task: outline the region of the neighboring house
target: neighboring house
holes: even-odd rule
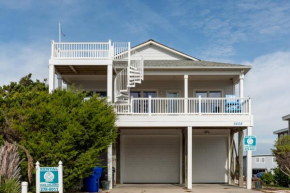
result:
[[[242,145],[243,135],[243,130],[247,130],[249,136],[252,132],[253,118],[251,111],[251,99],[244,96],[244,77],[250,70],[252,66],[203,61],[157,42],[153,40],[149,40],[132,48],[129,42],[123,43],[113,43],[109,42],[69,43],[64,42],[58,43],[52,41],[52,54],[49,63],[49,91],[55,90],[55,74],[57,74],[58,82],[58,87],[62,88],[63,80],[68,86],[74,83],[76,87],[80,86],[91,93],[100,93],[108,99],[115,107],[118,117],[116,124],[119,128],[120,135],[115,143],[108,148],[107,161],[109,181],[113,182],[112,175],[112,165],[116,168],[115,183],[177,183],[184,184],[188,189],[192,189],[192,183],[232,183],[231,174],[235,169],[233,165],[235,133],[239,133],[239,141]],[[243,148],[241,144],[239,156],[240,162],[243,162]],[[247,187],[251,188],[251,177],[247,182]],[[240,173],[240,184],[243,185],[243,177]],[[248,152],[248,160],[251,160],[251,152]],[[241,163],[239,171],[243,171]],[[239,85],[238,90],[235,85]]]
[[[255,176],[260,172],[265,172],[263,173],[269,172],[273,173],[275,168],[277,168],[277,164],[275,158],[275,156],[271,155],[253,155],[252,158],[252,175]],[[245,161],[244,162],[244,176],[247,176],[247,164],[245,164]],[[246,159],[246,156],[244,156],[244,160],[247,160]]]
[[[287,121],[288,121],[288,128],[281,129],[273,132],[273,134],[277,134],[278,135],[278,139],[279,138],[284,135],[290,135],[290,114],[285,116],[284,117],[283,115],[282,120]]]

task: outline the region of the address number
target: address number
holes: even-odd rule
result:
[[[235,127],[236,126],[240,126],[243,125],[243,122],[234,122]]]

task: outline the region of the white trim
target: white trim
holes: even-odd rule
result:
[[[187,58],[191,60],[197,61],[201,61],[199,59],[192,57],[188,55],[182,53],[178,51],[168,47],[164,45],[162,45],[159,43],[151,40],[146,42],[145,42],[137,46],[132,48],[131,51],[136,50],[151,44],[155,44],[154,45],[164,49],[171,52],[181,56]]]

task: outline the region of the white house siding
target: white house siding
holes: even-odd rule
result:
[[[155,45],[148,45],[136,50],[143,56],[144,60],[185,60],[186,58],[159,47]],[[132,58],[134,56],[133,54]]]
[[[274,156],[270,155],[257,155],[252,157],[252,168],[253,170],[258,169],[264,169],[268,171],[266,172],[273,172],[273,169],[277,168],[277,163],[274,161],[273,160]],[[246,157],[244,157],[244,168],[243,173],[246,177],[247,174],[246,173],[247,170]],[[260,163],[262,162],[260,161],[258,164],[255,159],[258,157],[261,160],[261,158],[265,158],[265,162],[264,163]]]
[[[166,91],[179,91],[180,94],[179,97],[184,97],[184,81],[180,80],[146,80],[146,76],[145,79],[141,84],[136,84],[136,87],[132,88],[131,87],[131,91],[156,91],[158,97],[166,97]],[[195,91],[205,91],[209,90],[218,91],[222,91],[222,96],[233,94],[233,86],[230,80],[190,80],[188,84],[188,97],[195,97]],[[80,87],[86,90],[93,91],[106,91],[106,80],[76,80],[75,83],[76,88]]]
[[[136,91],[147,90],[157,91],[157,96],[160,97],[166,97],[166,92],[169,91],[179,91],[181,97],[185,96],[184,95],[184,81],[178,80],[146,80],[141,84],[137,84],[136,87],[131,89],[131,91]],[[194,81],[189,81],[188,86],[188,92],[189,90],[188,96],[191,97],[195,97],[195,90],[213,90],[222,91],[223,96],[233,94],[233,88],[232,84],[230,80],[192,80]]]

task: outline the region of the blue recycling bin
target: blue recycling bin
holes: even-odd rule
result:
[[[100,179],[102,172],[102,167],[98,166],[94,168],[93,169],[93,173],[92,175],[88,177],[83,179],[84,191],[89,192],[97,192],[99,191]]]

